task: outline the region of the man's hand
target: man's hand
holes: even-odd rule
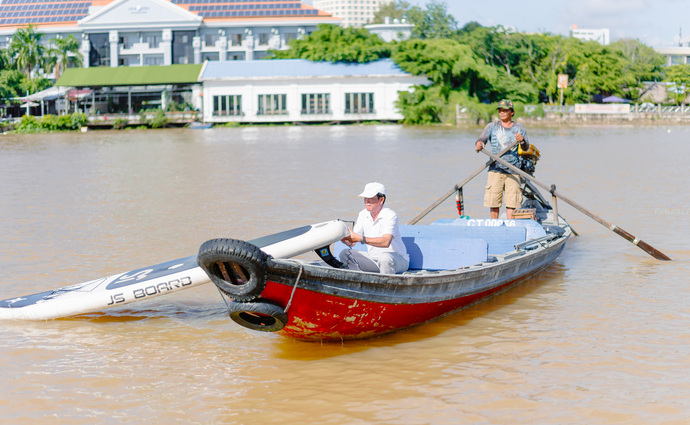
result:
[[[486,145],[482,142],[478,140],[476,143],[476,147],[475,148],[477,152],[480,152],[485,146]]]
[[[349,247],[353,247],[358,242],[362,239],[359,235],[355,233],[348,226],[348,229],[350,233],[350,235],[344,238],[340,240]]]

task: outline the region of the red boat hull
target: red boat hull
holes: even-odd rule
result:
[[[368,338],[381,335],[429,321],[482,300],[506,289],[523,279],[517,279],[486,291],[450,300],[418,304],[391,304],[344,298],[299,288],[296,288],[290,302],[292,287],[269,281],[261,297],[283,306],[288,306],[287,312],[289,319],[287,325],[278,334],[302,340],[319,341],[336,341]]]

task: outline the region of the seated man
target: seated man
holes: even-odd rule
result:
[[[409,258],[399,230],[397,214],[392,210],[384,205],[386,199],[385,188],[383,184],[373,182],[366,185],[363,192],[359,196],[364,198],[365,208],[359,214],[353,229],[349,229],[350,235],[342,239],[342,242],[351,247],[358,243],[367,245],[367,251],[363,252],[351,249],[343,250],[340,254],[340,259],[348,269],[388,274],[402,273],[409,268]]]

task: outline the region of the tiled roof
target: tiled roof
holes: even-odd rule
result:
[[[282,60],[234,61],[213,61],[207,62],[199,77],[199,81],[237,79],[258,78],[303,77],[307,78],[320,77],[388,76],[405,76],[412,75],[402,70],[390,59],[384,59],[368,63],[346,63],[316,62],[300,59],[287,59]]]
[[[188,84],[197,82],[202,65],[192,64],[178,64],[166,66],[120,67],[67,68],[56,83],[57,86],[81,87],[126,86],[156,85],[163,84]]]
[[[0,27],[24,26],[30,24],[38,26],[54,24],[75,24],[78,20],[87,16],[92,0],[0,0]]]
[[[232,21],[242,19],[289,18],[302,18],[307,17],[318,18],[331,17],[331,15],[305,4],[297,0],[167,0],[180,7],[198,15],[205,19],[216,21]],[[78,21],[88,16],[90,6],[106,6],[117,0],[0,0],[0,28],[21,27],[31,24],[38,26],[70,25],[76,26]]]
[[[278,17],[292,17],[315,16],[319,15],[320,11],[302,3],[298,0],[285,0],[281,1],[269,0],[237,0],[233,1],[211,0],[170,0],[171,2],[205,18],[255,18]]]

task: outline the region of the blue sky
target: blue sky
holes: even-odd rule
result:
[[[677,46],[679,33],[682,27],[683,38],[690,42],[690,0],[528,0],[524,1],[510,0],[473,1],[467,0],[445,0],[449,13],[454,16],[460,26],[470,21],[476,21],[485,26],[493,26],[497,25],[510,26],[521,32],[547,32],[555,34],[568,35],[573,24],[581,28],[609,28],[612,41],[626,37],[639,39],[646,44],[653,47]],[[407,0],[410,4],[424,6],[428,0]]]

